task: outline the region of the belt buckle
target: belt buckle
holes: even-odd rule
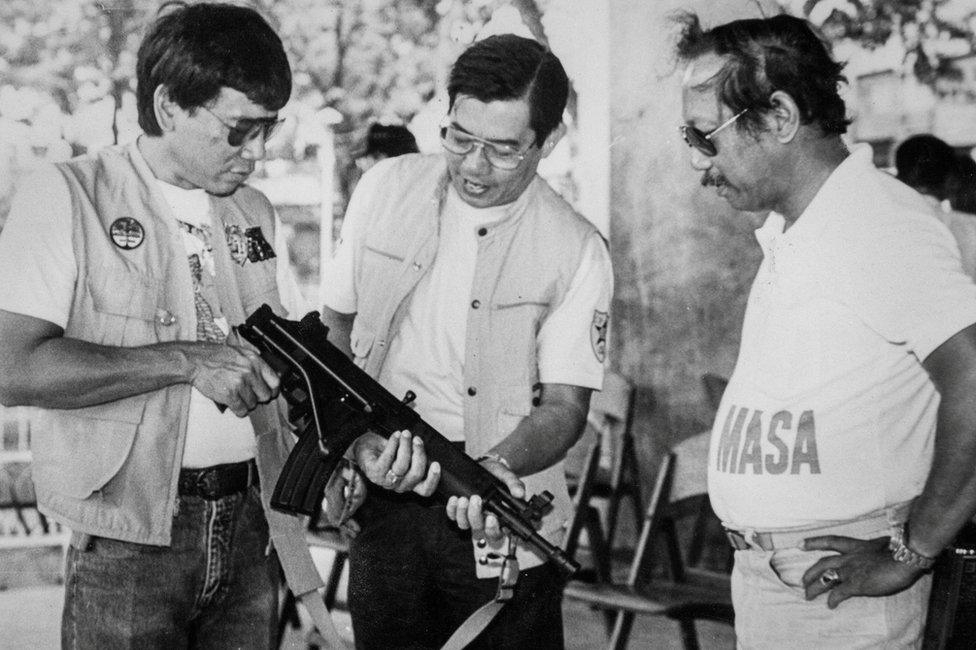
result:
[[[760,541],[759,533],[754,530],[747,530],[741,531],[725,528],[725,534],[732,547],[736,550],[767,550]]]
[[[745,550],[749,548],[749,546],[743,534],[738,531],[730,529],[725,529],[724,531],[727,539],[734,550]]]
[[[205,468],[197,477],[195,483],[195,487],[201,497],[209,498],[215,493],[219,482],[217,472],[212,468]]]

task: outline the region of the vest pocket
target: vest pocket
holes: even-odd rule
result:
[[[495,437],[491,444],[493,445],[510,434],[524,418],[531,414],[533,393],[529,387],[513,387],[499,391],[499,405],[496,416]]]
[[[155,324],[160,286],[156,279],[129,271],[121,272],[117,267],[88,277],[88,286],[97,320],[94,327],[89,330],[100,344],[121,346],[126,345],[132,346],[152,343],[158,341]]]
[[[34,478],[46,488],[73,498],[84,499],[105,486],[118,472],[129,455],[138,426],[137,422],[52,413],[46,423],[47,434],[35,436],[32,442]]]
[[[276,314],[284,313],[279,297],[275,273],[275,260],[269,260],[247,265],[252,268],[239,271],[241,299],[245,319],[264,304],[268,304]],[[289,314],[292,319],[299,319],[305,314],[297,315]],[[258,267],[259,263],[266,266]]]

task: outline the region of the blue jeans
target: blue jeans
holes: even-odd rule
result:
[[[268,531],[257,487],[215,500],[180,496],[169,547],[138,544],[92,536],[84,548],[70,547],[66,561],[66,594],[62,622],[62,648],[79,649],[269,648],[274,646],[277,621],[277,599],[280,570],[275,553],[268,554]]]
[[[357,648],[377,650],[439,648],[472,612],[495,597],[498,579],[477,579],[470,531],[461,531],[446,515],[442,503],[410,494],[400,495],[369,485],[369,494],[355,517],[363,529],[350,546],[349,602]],[[563,648],[561,597],[565,582],[558,570],[547,564],[520,572],[513,598],[468,649],[559,650]]]

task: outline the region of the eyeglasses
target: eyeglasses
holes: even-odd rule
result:
[[[229,123],[204,105],[200,107],[216,118],[220,123],[228,129],[227,141],[229,146],[238,147],[251,140],[261,133],[265,142],[269,140],[283,123],[285,119],[269,118],[238,118],[237,122],[233,124]]]
[[[460,155],[467,155],[476,147],[481,147],[487,160],[493,167],[503,170],[511,170],[516,169],[526,156],[527,151],[531,148],[532,144],[521,150],[509,145],[496,143],[464,132],[452,125],[442,125],[440,131],[441,145],[449,152]]]
[[[706,133],[695,127],[688,125],[681,125],[679,128],[683,138],[689,147],[693,147],[706,156],[713,157],[717,154],[717,150],[712,138],[718,133],[732,124],[740,117],[750,109],[746,108],[736,114],[716,128]]]

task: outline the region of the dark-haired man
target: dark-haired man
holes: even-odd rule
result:
[[[963,269],[971,278],[976,278],[976,219],[973,215],[961,212],[952,203],[959,180],[958,175],[963,160],[948,143],[931,134],[917,134],[907,138],[899,144],[894,153],[894,164],[897,178],[922,194],[931,207],[933,213],[951,232],[959,248]]]
[[[361,149],[356,153],[355,158],[356,165],[360,172],[364,173],[379,161],[389,158],[411,153],[418,153],[419,149],[415,138],[410,130],[404,124],[387,124],[375,122],[369,125]]]
[[[602,386],[605,332],[612,280],[607,247],[594,227],[577,214],[535,173],[562,135],[568,81],[558,58],[534,41],[512,35],[489,37],[466,50],[454,64],[449,81],[450,110],[441,130],[444,155],[408,155],[380,162],[362,178],[350,203],[336,255],[324,273],[324,321],[332,328],[334,340],[394,394],[416,393],[416,408],[427,421],[504,481],[516,497],[551,491],[555,509],[542,521],[541,534],[558,544],[570,506],[561,460],[583,430],[591,390]],[[430,497],[440,477],[437,463],[428,464],[421,442],[405,432],[386,441],[371,433],[359,439],[354,456],[370,483],[367,497],[357,516],[362,529],[351,546],[350,604],[357,643],[361,648],[437,648],[475,610],[495,597],[497,577],[510,546],[493,515],[484,516],[479,498],[451,498],[446,508]],[[521,569],[513,598],[471,647],[562,648],[561,597],[563,581],[555,568],[521,545],[515,551]]]
[[[21,189],[0,240],[0,396],[4,404],[42,406],[32,431],[33,477],[40,509],[73,530],[67,558],[62,643],[66,648],[265,648],[274,645],[280,561],[292,591],[302,595],[326,633],[335,639],[315,590],[322,585],[304,543],[303,521],[271,511],[266,501],[292,441],[275,403],[279,378],[255,353],[235,341],[230,328],[264,302],[282,310],[276,285],[273,209],[265,197],[244,184],[279,121],[277,112],[289,99],[292,75],[280,39],[255,11],[229,5],[197,4],[174,8],[157,19],[140,46],[137,63],[139,123],[145,133],[128,146],[118,146],[45,169]]]
[[[842,70],[806,22],[789,16],[737,21],[703,32],[696,16],[684,15],[677,53],[687,64],[683,82],[683,134],[691,149],[692,167],[736,209],[772,212],[756,234],[765,255],[749,296],[739,356],[715,421],[709,463],[709,492],[736,552],[732,583],[738,643],[743,647],[901,648],[919,646],[930,584],[927,568],[976,507],[976,325],[976,287],[962,271],[952,238],[917,193],[873,166],[869,148],[847,149],[841,138],[848,122],[838,90]]]

